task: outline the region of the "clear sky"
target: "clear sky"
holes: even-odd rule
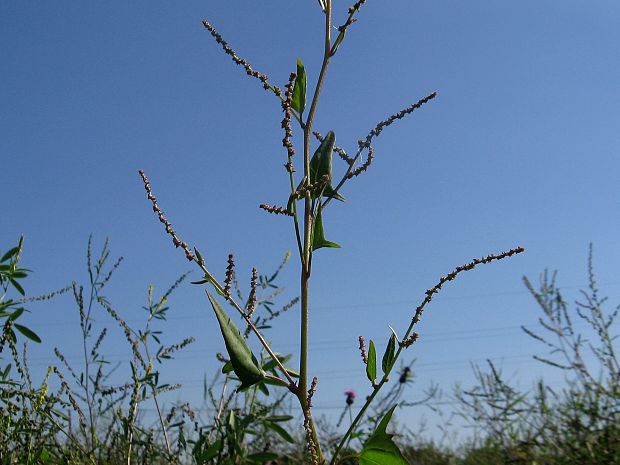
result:
[[[419,327],[420,341],[405,355],[418,358],[417,381],[411,396],[433,379],[448,393],[455,382],[472,383],[470,363],[490,358],[525,386],[543,370],[530,357],[543,349],[518,330],[520,325],[534,325],[539,311],[520,281],[523,274],[535,278],[545,268],[558,269],[570,300],[586,281],[587,243],[593,242],[600,283],[613,302],[618,302],[620,138],[620,4],[616,1],[456,1],[368,0],[330,67],[316,122],[319,131],[335,130],[338,144],[351,151],[378,121],[435,90],[440,97],[384,132],[375,142],[375,161],[367,173],[344,187],[345,204],[332,203],[323,218],[328,238],[343,245],[341,250],[319,250],[315,255],[311,299],[311,373],[320,377],[315,406],[329,414],[344,405],[344,389],[368,390],[357,348],[358,334],[385,344],[390,325],[402,332],[424,291],[455,266],[476,257],[522,245],[526,254],[480,269],[449,285],[428,309]],[[227,58],[200,23],[207,17],[240,55],[282,87],[299,57],[305,62],[310,87],[318,75],[322,46],[322,15],[315,0],[149,2],[1,2],[0,7],[0,171],[2,179],[0,249],[5,250],[25,235],[24,264],[35,271],[25,286],[32,295],[86,280],[85,251],[89,233],[99,245],[109,235],[113,254],[126,257],[105,294],[129,321],[139,323],[149,282],[162,291],[190,266],[180,252],[174,250],[151,210],[136,171],[146,169],[161,206],[184,240],[201,248],[213,273],[223,277],[228,253],[235,253],[240,280],[248,282],[252,265],[268,274],[294,246],[291,222],[258,210],[259,203],[286,204],[287,186],[279,101]],[[201,289],[186,284],[173,296],[167,342],[192,334],[198,341],[162,371],[169,382],[187,382],[181,398],[198,399],[203,375],[216,372],[214,352],[223,349],[216,322]],[[69,296],[34,306],[23,320],[45,339],[31,350],[34,367],[54,363],[52,348],[58,346],[79,362],[78,316]],[[270,334],[279,351],[296,351],[299,314],[291,310]],[[296,260],[281,276],[288,298],[297,294]],[[118,329],[106,347],[112,359],[125,356],[122,334]],[[335,24],[343,22],[348,3],[335,1]],[[420,416],[410,413],[407,421],[415,426]]]

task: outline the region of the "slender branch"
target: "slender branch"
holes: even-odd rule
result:
[[[373,391],[353,421],[345,434],[336,448],[331,460],[330,465],[334,464],[339,452],[346,442],[363,416],[369,406],[382,387],[388,382],[390,374],[403,349],[407,348],[416,341],[418,337],[417,333],[411,333],[414,325],[418,323],[426,306],[430,303],[434,295],[440,291],[445,283],[454,280],[460,273],[471,270],[481,264],[486,264],[519,254],[526,250],[522,247],[517,247],[499,254],[491,254],[485,257],[475,259],[465,265],[457,266],[455,270],[442,277],[436,285],[425,292],[425,297],[421,303],[417,307],[410,324],[394,356],[393,362],[384,375],[379,383],[375,385]]]
[[[342,178],[337,185],[334,190],[337,194],[347,180],[356,175],[352,173],[355,171],[355,164],[358,160],[365,149],[370,149],[373,138],[379,136],[384,129],[394,123],[394,122],[403,118],[433,99],[438,95],[436,91],[421,99],[415,103],[392,115],[385,120],[380,121],[368,134],[365,139],[358,141],[358,149],[353,159]],[[323,204],[323,209],[327,206],[333,197],[333,196],[326,198]]]
[[[200,267],[204,274],[205,279],[211,283],[219,294],[226,296],[225,287],[220,284],[207,269],[203,260],[196,257],[187,244],[179,239],[176,232],[159,207],[147,177],[142,169],[138,172],[142,178],[148,198],[153,203],[153,210],[158,216],[159,220],[165,227],[166,233],[172,237],[174,245],[183,249],[188,260],[193,261]],[[292,391],[296,391],[296,383],[286,369],[279,358],[273,351],[268,343],[264,338],[251,319],[235,299],[229,296],[228,301],[234,306],[244,319],[250,328],[256,335],[263,346],[276,363],[289,382],[289,387]]]

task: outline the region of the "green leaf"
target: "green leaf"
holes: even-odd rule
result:
[[[392,439],[393,435],[386,433],[386,429],[396,406],[393,406],[386,414],[381,421],[374,432],[366,442],[360,454],[359,461],[359,465],[408,465],[408,463]]]
[[[262,463],[278,459],[278,454],[267,452],[262,452],[260,453],[250,454],[247,458],[252,461],[259,463]]]
[[[31,340],[38,343],[41,343],[41,340],[38,335],[28,328],[22,325],[15,323],[14,325],[16,329],[26,337]]]
[[[271,371],[277,366],[277,362],[273,358],[269,357],[267,361],[263,364],[262,369],[266,372]],[[278,353],[274,354],[277,356],[281,363],[283,363],[283,364],[287,362],[292,358],[292,354],[288,354],[284,356],[282,356]]]
[[[297,61],[297,75],[294,86],[293,90],[292,101],[292,108],[296,111],[301,115],[305,109],[306,99],[306,95],[307,79],[305,69],[301,60],[299,58]]]
[[[290,415],[276,415],[274,416],[270,416],[265,418],[266,421],[273,422],[283,422],[290,421],[294,417]]]
[[[317,182],[325,175],[329,176],[329,180],[322,192],[323,197],[332,197],[343,202],[346,198],[335,192],[331,184],[332,180],[332,156],[335,143],[335,134],[333,131],[329,131],[315,152],[310,162],[310,183],[312,184]],[[320,197],[316,192],[312,197],[317,198]]]
[[[286,441],[290,443],[294,443],[294,439],[291,436],[286,430],[276,423],[269,422],[265,422],[264,424],[266,428],[270,429],[275,432]]]
[[[322,248],[338,248],[342,247],[338,244],[325,239],[324,231],[322,223],[322,206],[319,202],[317,215],[314,221],[313,227],[312,244],[312,251]]]
[[[346,31],[347,30],[342,30],[337,37],[332,47],[330,54],[330,56],[334,56],[338,48],[344,39]]]
[[[382,363],[382,369],[384,374],[388,374],[391,369],[394,362],[395,349],[396,343],[396,339],[394,334],[392,334],[389,340],[385,351],[383,356]]]
[[[25,310],[24,308],[19,308],[10,314],[8,319],[11,321],[14,321],[22,315]]]
[[[17,246],[12,248],[3,255],[1,259],[0,257],[0,262],[2,262],[6,261],[18,253],[20,249],[20,246]]]
[[[265,382],[262,382],[257,385],[259,390],[266,396],[269,396],[269,391],[266,385],[265,386]]]
[[[376,352],[374,343],[371,339],[369,346],[368,355],[368,360],[366,368],[367,378],[374,384],[376,379],[377,370],[376,359]]]
[[[197,248],[195,247],[194,246],[194,250],[197,260],[198,258],[198,263],[204,263],[204,260],[201,254]]]
[[[221,450],[223,445],[222,441],[218,439],[205,450],[197,457],[197,464],[205,464],[209,461],[214,458],[219,454]]]
[[[233,368],[235,373],[242,383],[239,389],[244,389],[255,384],[264,379],[264,374],[246,341],[234,323],[211,294],[207,292],[208,297],[211,304],[216,315]]]
[[[223,366],[221,371],[223,375],[231,372],[232,370],[233,372],[233,366],[231,361],[227,361]]]
[[[23,296],[25,296],[25,292],[22,286],[14,279],[10,276],[9,275],[8,279],[17,291]]]

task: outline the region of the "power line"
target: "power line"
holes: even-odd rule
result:
[[[428,344],[488,338],[521,334],[522,332],[521,326],[502,326],[498,327],[484,328],[462,331],[464,330],[444,331],[420,335],[420,343]],[[309,344],[310,351],[321,351],[350,348],[357,351],[357,340],[332,339]],[[173,358],[176,360],[187,360],[200,359],[223,350],[222,346],[206,347],[198,349],[185,349]],[[106,361],[112,362],[117,361],[124,361],[130,353],[129,347],[125,353],[116,353],[108,354]],[[35,362],[34,366],[38,366],[37,362],[51,361],[58,360],[53,356],[46,356],[42,357],[30,357],[29,360]],[[64,354],[66,359],[70,361],[80,361],[84,358],[82,354]],[[280,351],[288,352],[297,350],[297,345],[284,345],[279,347]],[[387,337],[372,339],[378,344],[387,343]],[[575,329],[589,328],[587,324],[575,325]]]
[[[359,303],[317,306],[312,307],[312,311],[330,311],[342,309],[367,308],[380,308],[385,306],[400,305],[407,305],[414,306],[418,305],[419,300],[407,299],[409,300],[400,300],[384,301],[376,303]],[[499,291],[501,292],[473,294],[450,297],[445,297],[440,294],[433,301],[455,301],[507,296],[528,296],[531,294],[526,291]],[[167,318],[167,321],[208,320],[208,314],[206,311],[203,315],[185,316],[176,316]],[[45,326],[67,326],[77,323],[77,319],[69,321],[57,321],[46,323]],[[561,289],[582,289],[587,287],[587,284],[581,285],[562,286]],[[137,323],[144,322],[144,318],[130,318],[125,320],[127,323]],[[612,282],[600,283],[599,286],[611,286],[620,285],[620,281],[610,281]],[[104,323],[104,320],[95,319],[91,320],[96,323]],[[111,319],[105,322],[111,322]]]

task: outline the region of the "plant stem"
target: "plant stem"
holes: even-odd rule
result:
[[[311,194],[307,191],[304,201],[304,239],[303,256],[301,262],[301,271],[300,296],[301,302],[300,341],[300,369],[299,386],[297,394],[300,404],[308,423],[308,428],[314,442],[319,463],[323,461],[320,445],[309,408],[307,387],[308,371],[307,358],[308,354],[309,306],[309,283],[311,275],[313,212],[313,205]],[[327,0],[325,11],[325,44],[323,61],[315,89],[311,105],[304,126],[304,178],[305,182],[310,182],[310,152],[312,128],[313,121],[330,58],[331,42],[331,0]]]
[[[338,445],[335,450],[329,465],[334,465],[340,451],[349,438],[355,428],[376,396],[381,388],[388,380],[388,376],[386,374],[382,379],[379,384],[376,385],[373,391],[369,397],[368,395],[366,402],[358,413],[354,420],[351,422],[350,426]]]

